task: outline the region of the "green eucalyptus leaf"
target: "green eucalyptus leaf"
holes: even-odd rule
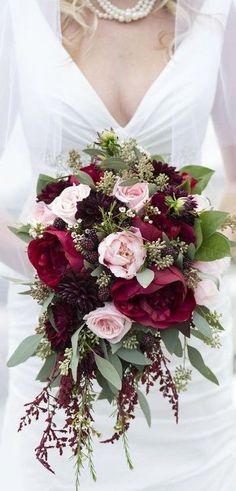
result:
[[[158,188],[156,184],[154,183],[149,183],[148,185],[149,191],[149,195],[150,197],[154,195],[157,192]]]
[[[201,223],[199,219],[196,219],[194,223],[194,229],[196,237],[196,250],[198,250],[202,244],[203,240],[203,236],[201,227]]]
[[[62,376],[61,374],[58,374],[55,379],[54,379],[50,385],[51,388],[58,388],[60,385],[61,380]]]
[[[58,179],[56,179],[50,176],[44,174],[40,174],[38,178],[36,190],[37,194],[41,193],[41,192],[49,183],[54,182]]]
[[[137,391],[139,403],[144,415],[146,420],[149,427],[151,427],[151,413],[149,405],[147,399],[143,393],[138,389]]]
[[[122,385],[120,376],[119,375],[117,371],[111,363],[107,360],[103,358],[96,354],[95,355],[95,361],[98,369],[105,379],[113,385],[117,390],[121,390]]]
[[[226,220],[229,216],[229,213],[213,210],[208,210],[210,211],[205,211],[200,214],[201,227],[204,239],[208,238],[209,237],[219,229],[224,224]]]
[[[123,360],[129,363],[142,366],[149,365],[152,363],[151,360],[146,357],[141,351],[133,349],[128,349],[122,348],[118,351],[117,352],[117,356]]]
[[[91,273],[91,276],[95,277],[99,277],[103,271],[103,267],[101,264],[95,268]]]
[[[105,156],[105,152],[103,151],[99,148],[86,148],[83,150],[83,154],[84,153],[92,157],[101,156]]]
[[[163,163],[165,163],[165,160],[163,156],[156,154],[152,155],[151,158],[152,162],[153,160],[160,161]]]
[[[193,320],[194,324],[201,333],[206,337],[210,339],[212,338],[212,331],[208,323],[205,318],[200,315],[196,310],[193,315]]]
[[[187,347],[189,360],[193,367],[196,368],[205,378],[219,386],[219,382],[215,375],[210,369],[210,368],[205,365],[204,361],[200,352],[195,348],[189,345]]]
[[[168,329],[160,330],[160,335],[163,342],[166,348],[171,355],[173,354],[177,346],[178,341],[179,337],[179,332],[177,328],[170,328]]]
[[[76,383],[77,381],[77,372],[79,360],[78,343],[79,336],[82,328],[84,326],[81,326],[73,335],[71,338],[72,350],[72,357],[70,366],[72,373],[73,378]]]
[[[120,182],[119,185],[123,187],[130,186],[132,186],[138,183],[139,181],[139,179],[134,177],[130,177],[130,178],[125,179]]]
[[[90,175],[85,172],[81,171],[77,171],[76,176],[81,184],[84,184],[90,186],[92,188],[96,187],[95,186],[94,182]]]
[[[112,342],[110,345],[111,349],[111,353],[114,354],[121,348],[123,344],[122,345],[122,341],[114,344]]]
[[[201,194],[204,189],[205,189],[214,173],[214,170],[211,169],[206,167],[194,165],[188,165],[180,169],[180,172],[186,172],[190,174],[190,176],[191,176],[198,180],[197,184],[194,188],[192,192],[194,193],[192,194]]]
[[[155,276],[154,272],[151,270],[147,268],[142,271],[137,273],[136,276],[138,282],[143,288],[147,288],[152,282]]]
[[[204,240],[201,246],[196,253],[195,259],[201,261],[212,261],[226,257],[231,255],[229,242],[227,238],[222,234],[216,232]]]
[[[122,364],[119,357],[115,354],[110,354],[109,356],[109,360],[113,366],[114,366],[118,373],[121,380],[122,380],[123,374],[123,369]]]
[[[48,308],[52,302],[54,298],[55,294],[53,291],[45,300],[43,303],[40,313],[40,315],[41,315],[46,312]]]
[[[40,381],[41,382],[47,382],[45,381],[49,380],[50,376],[55,365],[56,359],[56,354],[52,354],[47,358],[46,359],[43,366],[39,372],[36,378],[36,380]]]
[[[194,244],[192,243],[190,243],[188,247],[187,254],[190,259],[193,260],[195,256],[196,252],[196,248]]]
[[[125,170],[127,169],[127,165],[123,160],[118,157],[110,157],[101,161],[100,167],[103,169],[110,169],[118,171],[121,170]]]
[[[43,334],[37,334],[29,336],[22,341],[8,361],[7,364],[8,367],[13,367],[23,363],[29,358],[34,355],[43,337]]]
[[[28,243],[32,240],[32,238],[29,234],[30,225],[25,225],[18,228],[13,226],[8,226],[8,229],[15,235],[20,239],[25,242]]]

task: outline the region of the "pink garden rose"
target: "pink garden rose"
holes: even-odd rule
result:
[[[55,220],[56,216],[52,211],[43,201],[40,201],[35,204],[35,207],[32,214],[32,220],[34,220],[45,225],[49,225],[53,224],[54,220]]]
[[[132,226],[128,231],[124,231],[111,234],[104,239],[103,239],[98,248],[99,258],[99,262],[109,268],[116,277],[130,279],[134,277],[144,263],[146,256],[146,252],[140,230]]]
[[[107,340],[111,343],[118,343],[130,329],[132,325],[132,321],[127,317],[118,311],[112,303],[106,303],[104,307],[97,308],[97,309],[84,316],[84,319],[89,329],[93,332],[99,337]]]
[[[149,200],[149,188],[147,182],[139,183],[129,186],[121,186],[122,179],[118,179],[113,190],[113,195],[120,201],[126,204],[128,208],[132,209],[138,212],[143,208],[145,202]]]
[[[90,193],[91,189],[88,185],[81,184],[75,185],[68,187],[62,191],[60,195],[54,199],[50,206],[53,213],[58,217],[62,218],[66,223],[71,224],[76,223],[75,215],[77,211],[77,203],[88,197]]]
[[[217,282],[220,278],[227,270],[230,263],[230,258],[224,258],[222,259],[208,262],[198,261],[193,264],[193,267],[205,275],[198,284],[194,292],[194,294],[197,304],[206,306],[211,307],[218,301],[219,297],[219,290],[217,287]]]

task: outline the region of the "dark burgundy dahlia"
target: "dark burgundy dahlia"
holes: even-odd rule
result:
[[[62,191],[68,187],[72,186],[73,184],[77,184],[78,186],[79,182],[78,180],[75,176],[71,176],[67,179],[62,179],[54,181],[51,182],[47,185],[43,189],[37,196],[37,201],[42,201],[47,204],[50,204],[54,199],[60,195]]]
[[[76,315],[76,310],[69,305],[62,303],[56,303],[52,308],[52,313],[53,321],[48,320],[45,325],[46,332],[48,339],[51,343],[53,349],[58,352],[63,352],[68,347],[70,347],[71,341],[71,337],[78,327],[78,323]]]
[[[96,223],[100,223],[102,220],[102,215],[101,210],[102,208],[105,212],[112,210],[113,215],[116,216],[119,212],[119,208],[120,204],[111,196],[107,196],[101,192],[91,191],[89,196],[83,200],[77,203],[77,212],[75,216],[76,219],[82,219],[82,225],[84,229],[92,227]],[[112,204],[114,206],[112,209]]]
[[[96,280],[87,273],[76,273],[76,275],[72,272],[65,276],[58,286],[57,290],[62,300],[76,309],[78,318],[81,319],[85,316],[84,315],[104,304],[99,300],[98,291],[98,287],[96,283]]]
[[[169,177],[169,181],[170,185],[179,185],[182,183],[183,179],[182,175],[177,171],[176,167],[170,165],[161,161],[159,161],[153,160],[152,162],[154,169],[154,175],[156,178],[160,174],[164,174]]]

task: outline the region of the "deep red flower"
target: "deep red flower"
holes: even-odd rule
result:
[[[180,185],[182,182],[182,176],[180,172],[178,172],[177,168],[161,161],[154,160],[152,162],[154,169],[154,175],[156,178],[160,174],[164,174],[169,177],[169,184],[172,185]]]
[[[47,336],[51,344],[53,349],[58,352],[64,352],[65,349],[71,345],[71,337],[78,328],[78,322],[76,316],[76,311],[70,305],[57,303],[52,308],[52,314],[54,323],[54,327],[49,320],[45,323],[45,327]]]
[[[176,239],[178,237],[182,240],[188,244],[195,243],[196,239],[195,233],[193,227],[185,223],[171,218],[164,214],[157,216],[152,216],[153,224],[146,223],[139,217],[135,217],[132,221],[132,226],[139,228],[142,236],[145,240],[152,241],[156,241],[160,238],[162,238],[162,234],[163,232],[167,235],[170,240]]]
[[[47,285],[52,288],[55,288],[62,278],[67,270],[71,268],[74,270],[81,270],[83,266],[83,257],[75,249],[73,241],[69,232],[51,227],[49,227],[44,233],[42,238],[32,240],[28,246],[28,256],[31,263],[35,268],[40,279]]]
[[[99,168],[99,167],[94,164],[90,164],[90,165],[83,167],[81,170],[86,173],[93,179],[94,183],[95,183],[99,182],[101,178],[104,174],[103,170]]]
[[[186,182],[187,180],[189,183],[190,187],[190,191],[192,192],[198,183],[198,180],[193,177],[187,172],[183,172],[182,175],[182,183]]]
[[[73,185],[74,184],[78,185],[79,183],[78,179],[74,176],[71,176],[67,179],[62,179],[50,182],[50,183],[46,185],[43,189],[37,196],[37,201],[42,201],[47,204],[50,204],[54,199],[60,195],[62,191],[68,187]]]
[[[153,281],[147,288],[143,288],[138,282],[136,278],[129,280],[119,279],[115,281],[112,287],[112,295],[115,306],[121,312],[133,320],[143,325],[159,329],[165,329],[175,325],[181,324],[191,319],[192,314],[196,306],[196,302],[192,290],[188,289],[183,274],[174,266],[161,271],[154,268],[155,276]]]

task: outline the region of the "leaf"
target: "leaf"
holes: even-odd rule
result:
[[[182,271],[183,267],[184,256],[182,252],[179,252],[178,257],[177,255],[176,263],[179,268],[180,269],[181,269]]]
[[[198,312],[195,311],[193,315],[193,321],[198,330],[206,337],[210,339],[212,338],[212,331],[208,323],[205,318],[201,316]]]
[[[38,178],[36,190],[37,194],[41,193],[42,190],[51,182],[56,182],[54,181],[58,180],[50,176],[44,174],[40,174]]]
[[[30,286],[34,283],[30,282],[26,282],[25,280],[17,279],[19,278],[14,278],[6,276],[2,276],[1,278],[2,278],[10,282],[11,282],[21,285],[28,286]]]
[[[25,338],[17,348],[13,354],[8,361],[7,364],[8,368],[13,367],[25,362],[27,359],[34,355],[43,337],[43,334],[35,334]]]
[[[151,156],[151,160],[162,161],[160,162],[165,163],[165,160],[163,156],[156,154],[155,154]]]
[[[192,243],[190,243],[188,247],[187,254],[190,259],[193,260],[195,256],[196,252],[196,248],[194,244]]]
[[[50,385],[51,388],[56,388],[60,386],[60,384],[62,376],[61,374],[58,374],[55,379],[54,379]]]
[[[151,413],[149,405],[147,399],[143,393],[138,389],[137,388],[138,399],[139,403],[144,415],[146,420],[149,427],[151,427]]]
[[[122,384],[120,377],[117,371],[111,363],[103,358],[96,354],[95,355],[95,361],[98,369],[105,379],[113,385],[116,389],[121,390]]]
[[[192,177],[196,178],[198,181],[197,185],[195,186],[193,190],[193,194],[201,194],[208,184],[215,171],[209,168],[201,166],[193,165],[187,165],[189,166],[185,166],[178,171],[182,172],[186,172],[189,173]]]
[[[210,236],[210,237],[203,241],[201,247],[197,250],[195,258],[196,260],[205,261],[212,261],[226,257],[231,255],[229,242],[227,238],[222,234],[216,232]]]
[[[95,277],[99,277],[103,271],[103,267],[101,264],[93,270],[90,274],[91,274],[91,276]]]
[[[179,332],[177,328],[169,328],[171,329],[160,330],[160,335],[162,340],[165,345],[166,348],[171,355],[173,354],[177,346],[178,341],[179,337]]]
[[[175,349],[173,353],[174,354],[178,357],[181,358],[183,355],[183,348],[180,340],[178,337],[177,343]]]
[[[219,385],[219,382],[215,375],[210,369],[210,368],[206,366],[200,352],[195,348],[189,345],[187,347],[189,360],[193,367],[195,368],[206,378],[217,385]]]
[[[201,227],[204,239],[209,237],[215,232],[224,224],[226,220],[229,215],[229,213],[218,211],[213,210],[209,211],[206,211],[201,213],[200,218],[201,223]]]
[[[78,343],[79,335],[83,326],[81,326],[73,335],[71,338],[72,350],[72,357],[70,367],[72,371],[72,375],[75,382],[77,382],[77,371],[79,359],[78,347]]]
[[[152,282],[155,276],[154,272],[151,270],[147,268],[142,271],[137,273],[136,276],[138,282],[143,288],[147,288]]]
[[[116,354],[110,354],[109,356],[109,360],[113,366],[114,366],[117,371],[119,375],[121,380],[122,380],[123,374],[123,369],[122,364],[119,358]]]
[[[53,300],[55,294],[53,291],[46,299],[43,303],[42,308],[40,312],[40,316],[41,315],[45,312],[46,312],[49,306]]]
[[[203,236],[201,228],[201,223],[199,219],[196,219],[194,223],[194,229],[196,237],[196,249],[197,251],[200,247],[203,241]]]
[[[118,184],[123,187],[127,186],[131,186],[137,184],[139,181],[139,179],[134,177],[129,177],[131,178],[128,178],[124,180],[123,180]]]
[[[83,150],[83,154],[84,153],[88,155],[93,157],[98,156],[104,156],[105,154],[106,153],[99,148],[86,148]]]
[[[85,172],[81,171],[77,171],[76,176],[82,185],[83,184],[90,186],[92,188],[96,187],[95,186],[94,182],[90,175]]]
[[[127,362],[133,364],[141,365],[142,366],[149,365],[152,363],[151,360],[146,357],[141,351],[133,349],[128,349],[122,348],[117,352],[117,356]]]
[[[149,183],[148,185],[149,191],[149,195],[150,197],[154,195],[157,191],[158,188],[156,184],[154,183]]]
[[[56,354],[52,354],[52,355],[47,358],[46,358],[45,362],[43,366],[39,372],[36,378],[36,380],[40,381],[41,382],[46,382],[49,378],[55,365],[56,359]]]
[[[208,320],[207,317],[212,314],[211,313],[210,309],[205,306],[201,305],[202,306],[198,305],[196,309],[197,312],[203,317],[207,320]],[[219,320],[216,321],[218,322],[214,321],[214,323],[216,326],[218,330],[223,331],[224,331],[224,328],[219,321]],[[216,322],[216,325],[215,323]]]
[[[102,389],[102,390],[98,397],[98,400],[105,399],[111,404],[114,398],[115,394],[112,392],[111,387],[112,387],[110,383],[110,386],[108,383],[101,374],[99,371],[97,374],[97,381],[100,386]],[[117,391],[116,388],[115,390]]]
[[[114,344],[112,343],[109,345],[111,346],[111,350],[112,354],[115,354],[122,346],[122,341]]]
[[[18,228],[13,226],[8,226],[8,229],[15,235],[20,239],[27,243],[29,243],[32,239],[30,235],[29,234],[30,225],[24,225]]]
[[[127,169],[127,165],[123,160],[118,157],[111,157],[106,159],[105,159],[101,162],[100,167],[104,169],[112,169],[117,171],[120,170],[125,170]]]

